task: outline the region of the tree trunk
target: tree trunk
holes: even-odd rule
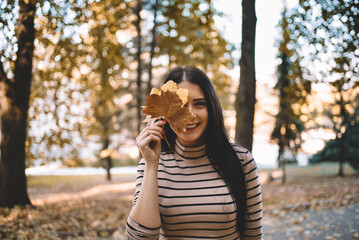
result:
[[[343,175],[344,177],[344,169],[343,164],[344,166],[344,162],[345,144],[344,146],[345,141],[344,136],[345,138],[345,133],[344,126],[348,125],[347,113],[345,107],[345,102],[343,96],[343,91],[341,87],[339,91],[340,97],[339,103],[340,107],[340,114],[342,118],[342,125],[339,130],[340,131],[338,135],[341,135],[339,136],[338,137],[340,150],[339,155],[339,169],[338,176],[342,177]]]
[[[281,161],[282,175],[282,184],[285,184],[286,182],[286,159],[283,159],[282,157]]]
[[[150,52],[150,58],[148,74],[149,74],[147,88],[147,94],[151,94],[150,93],[152,89],[152,72],[153,64],[152,66],[155,51],[156,43],[156,37],[157,19],[157,12],[158,0],[155,0],[155,3],[152,8],[154,13],[153,26],[151,33],[152,33],[152,38]]]
[[[236,141],[252,152],[254,119],[255,99],[255,43],[256,20],[255,7],[255,0],[242,0],[242,33],[241,54],[241,58],[239,62],[240,66],[240,82],[236,97],[235,107],[236,111]]]
[[[339,142],[340,149],[339,156],[339,168],[338,175],[339,177],[343,177],[344,175],[344,171],[343,167],[344,163],[344,141],[343,136],[340,138],[338,138]]]
[[[111,120],[112,116],[111,111],[107,103],[113,100],[108,93],[106,96],[100,96],[101,101],[100,106],[101,112],[98,117],[101,124],[101,131],[100,135],[103,140],[103,150],[107,150],[110,144]],[[103,33],[103,29],[99,28],[97,30],[97,45],[98,57],[100,60],[100,67],[101,81],[100,83],[103,90],[107,90],[112,89],[109,85],[109,76],[107,70],[109,68],[107,60],[102,54],[105,45],[103,42],[104,37]],[[111,182],[111,176],[112,160],[111,155],[108,155],[100,160],[103,161],[103,165],[106,171],[106,180]]]
[[[107,154],[106,155],[103,159],[100,160],[104,161],[104,167],[106,171],[106,179],[107,181],[111,181],[111,176],[112,160],[111,155]],[[109,145],[110,141],[107,135],[107,137],[104,141],[103,150],[108,150]]]
[[[285,138],[285,133],[281,133],[278,146],[279,146],[278,157],[278,165],[281,170],[282,170],[282,184],[285,184],[286,180],[286,159],[283,158],[284,151],[286,139]]]
[[[136,7],[135,11],[137,18],[135,25],[137,33],[136,42],[137,49],[137,53],[136,57],[138,65],[137,68],[137,92],[136,96],[137,102],[137,134],[139,134],[141,126],[142,120],[142,116],[141,112],[142,108],[141,109],[142,103],[142,95],[141,84],[142,82],[141,77],[142,69],[141,52],[142,54],[141,47],[142,47],[141,40],[141,18],[140,13],[142,9],[142,0],[138,0],[138,3]]]
[[[0,65],[0,87],[1,107],[0,111],[1,121],[1,141],[0,174],[0,206],[9,206],[31,204],[28,196],[25,171],[25,145],[27,130],[27,119],[29,104],[29,100],[32,76],[32,62],[34,46],[34,38],[35,34],[34,25],[35,6],[33,1],[27,1],[19,0],[19,10],[20,10],[17,29],[18,47],[13,79],[9,80],[4,71],[2,63]]]

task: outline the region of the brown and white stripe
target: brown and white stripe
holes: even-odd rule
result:
[[[209,160],[206,153],[205,146],[190,148],[182,147],[177,140],[174,153],[162,153],[160,157],[158,172],[159,196],[159,203],[162,226],[157,229],[148,228],[137,223],[129,217],[127,223],[126,231],[128,239],[139,239],[143,238],[154,239],[240,239],[236,230],[236,205],[224,181],[215,170]],[[256,164],[251,154],[244,148],[238,145],[233,146],[242,164],[244,170],[247,187],[247,205],[249,214],[246,218],[246,230],[242,239],[262,239],[262,205],[261,190],[259,182]],[[141,187],[145,162],[142,158],[139,164],[138,169],[138,175],[136,181],[136,190],[133,203],[135,206]]]

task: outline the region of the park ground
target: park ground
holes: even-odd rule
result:
[[[134,190],[135,174],[119,174],[113,176],[112,182],[106,182],[104,175],[74,176],[28,176],[28,192],[34,207],[0,208],[0,239],[125,239],[124,230],[126,219],[131,207],[131,203]],[[349,167],[345,168],[346,176],[337,178],[338,165],[325,163],[306,167],[289,166],[287,170],[287,182],[283,186],[280,180],[269,181],[268,177],[271,170],[259,170],[263,196],[263,217],[264,239],[273,240],[291,239],[310,240],[359,239],[359,175]]]

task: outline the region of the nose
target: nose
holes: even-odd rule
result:
[[[192,115],[191,121],[193,122],[195,119],[196,118],[195,111],[192,110],[194,110],[192,105],[189,105],[188,107]]]
[[[187,106],[190,111],[193,112],[193,106],[190,104]]]

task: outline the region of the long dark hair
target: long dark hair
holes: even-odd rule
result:
[[[167,76],[165,82],[172,80],[177,83],[188,81],[199,86],[204,93],[208,112],[208,124],[205,131],[206,151],[212,164],[216,170],[224,180],[228,187],[230,192],[236,203],[237,211],[237,230],[240,234],[244,232],[245,228],[245,217],[247,213],[246,200],[246,186],[243,169],[239,159],[230,141],[224,126],[222,109],[218,98],[211,82],[205,73],[199,69],[191,66],[187,66],[185,67],[177,67],[171,70]],[[176,135],[167,122],[164,128],[166,131],[165,135],[170,145],[169,147],[163,138],[161,146],[163,152],[171,152],[175,144]]]

